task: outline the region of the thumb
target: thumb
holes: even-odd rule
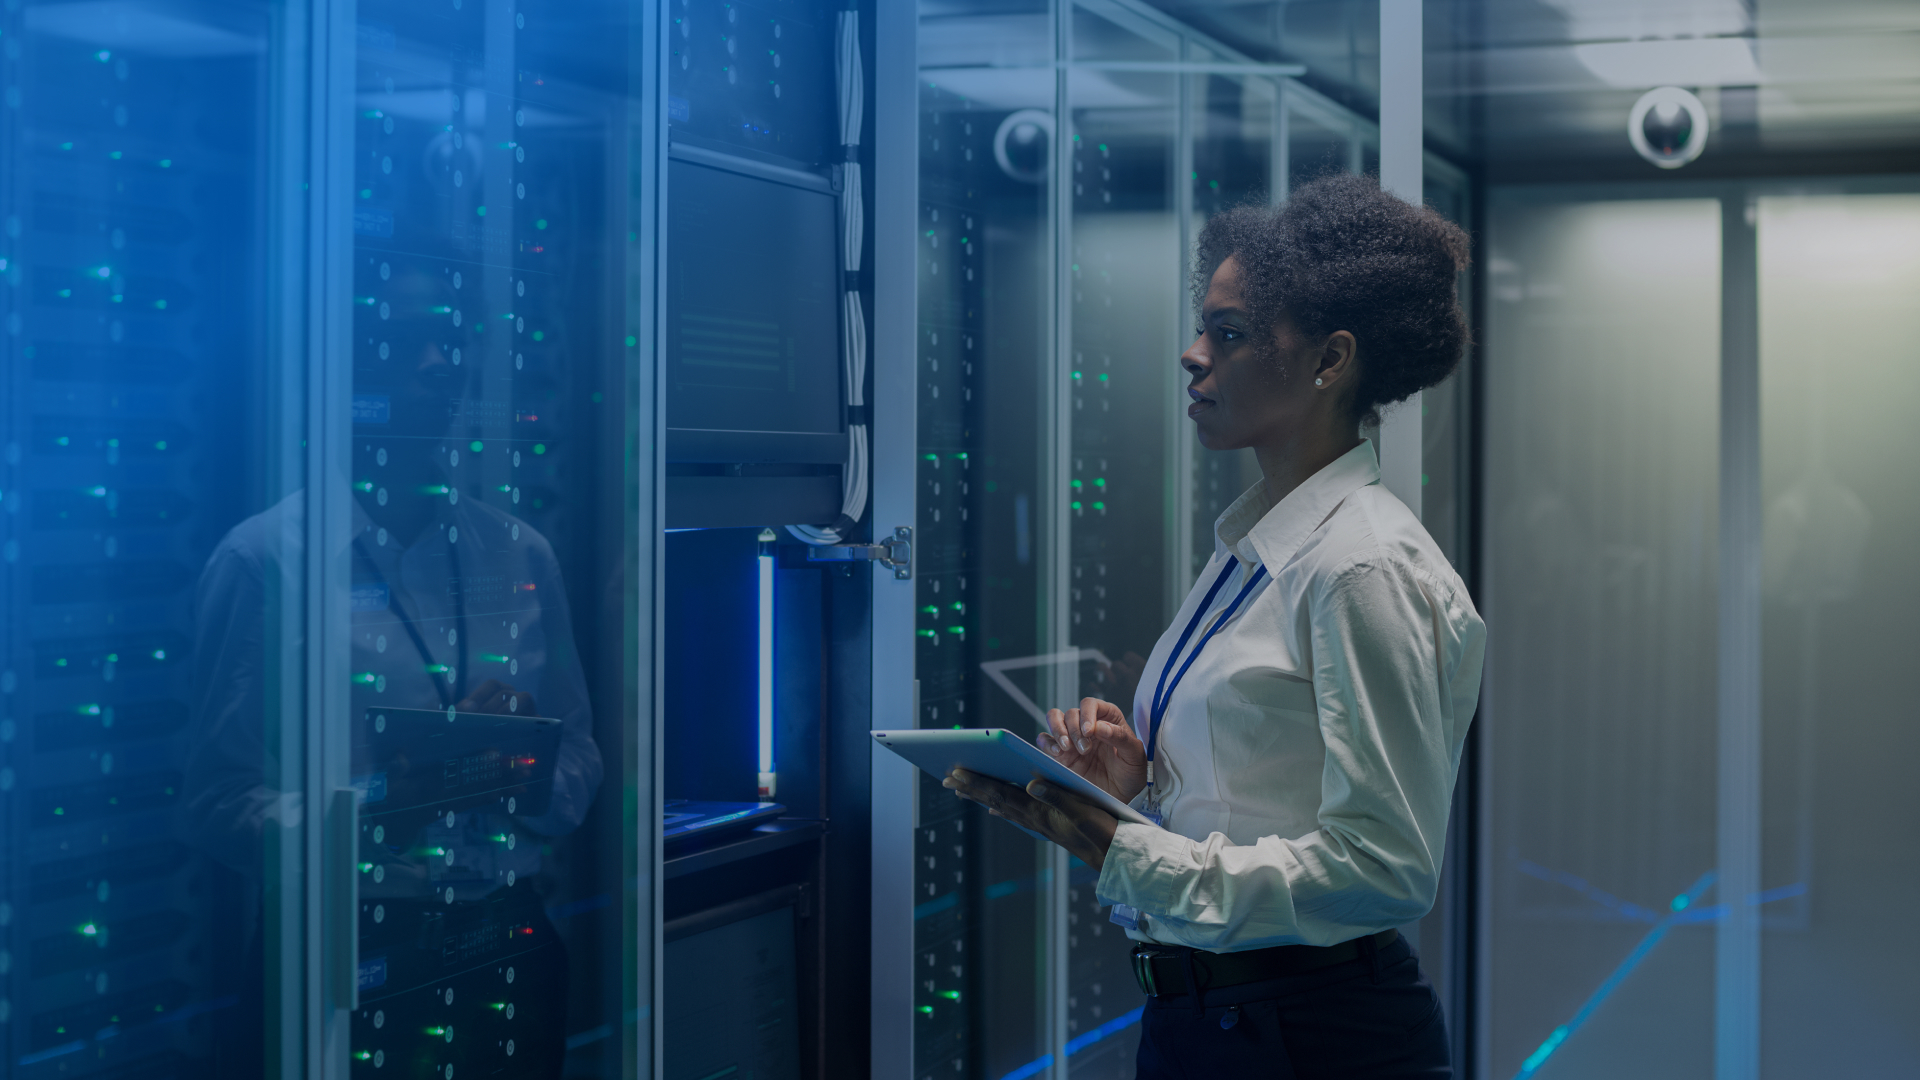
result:
[[[1094,737],[1099,743],[1104,745],[1119,758],[1131,764],[1139,764],[1144,762],[1144,745],[1135,735],[1131,728],[1102,721],[1095,726]]]

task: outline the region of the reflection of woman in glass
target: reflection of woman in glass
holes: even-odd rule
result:
[[[1369,177],[1339,176],[1305,185],[1282,208],[1246,207],[1212,218],[1200,236],[1199,336],[1182,357],[1200,441],[1211,450],[1254,449],[1264,477],[1219,518],[1215,555],[1148,660],[1130,718],[1116,705],[1088,697],[1077,710],[1053,711],[1041,746],[1105,790],[1164,821],[1164,828],[1125,823],[1038,780],[1025,789],[956,770],[947,786],[1052,839],[1100,872],[1097,891],[1135,941],[1134,968],[1145,992],[1139,1077],[1436,1077],[1450,1075],[1448,1041],[1437,1000],[1396,927],[1422,917],[1435,901],[1453,781],[1480,680],[1485,631],[1462,583],[1413,513],[1380,484],[1375,450],[1358,432],[1377,409],[1441,381],[1456,365],[1467,336],[1454,285],[1469,243],[1438,215],[1383,194]]]
[[[343,560],[352,574],[348,660],[355,783],[361,790],[359,906],[361,994],[371,1004],[355,1014],[354,1041],[409,1076],[467,1062],[493,1076],[502,1046],[512,1039],[511,1076],[558,1076],[564,1052],[567,959],[537,892],[544,846],[581,825],[603,774],[559,566],[551,547],[530,525],[476,497],[478,484],[463,483],[487,453],[511,456],[515,448],[451,436],[475,383],[447,314],[457,302],[446,282],[417,273],[399,275],[380,292],[388,309],[375,327],[380,346],[356,371],[351,518]],[[299,805],[267,771],[266,700],[271,674],[261,632],[274,597],[300,596],[307,500],[304,491],[236,527],[216,550],[202,576],[197,636],[196,739],[187,779],[187,818],[194,843],[258,885],[268,828],[297,824]],[[553,762],[516,760],[510,765],[538,788],[461,798],[455,780],[487,774],[499,756],[485,747],[449,760],[428,737],[411,746],[388,736],[381,760],[360,760],[402,711],[557,718],[562,728]],[[389,1039],[423,1026],[468,1033],[466,1040]],[[242,1048],[232,1073],[257,1075],[259,1059]],[[262,974],[257,937],[250,980]]]

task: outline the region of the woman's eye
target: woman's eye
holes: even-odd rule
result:
[[[1220,326],[1219,331],[1222,341],[1232,341],[1241,336],[1240,332],[1234,328],[1226,326]]]

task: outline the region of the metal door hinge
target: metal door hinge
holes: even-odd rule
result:
[[[892,536],[874,544],[846,544],[808,547],[807,561],[876,561],[892,569],[895,578],[904,580],[912,578],[912,528],[907,526],[895,527]]]

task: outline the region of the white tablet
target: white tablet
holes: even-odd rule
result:
[[[1043,751],[1006,729],[916,729],[871,731],[876,742],[938,778],[944,778],[951,769],[957,767],[1024,787],[1037,774],[1101,807],[1122,821],[1152,825],[1152,820],[1081,777]]]

